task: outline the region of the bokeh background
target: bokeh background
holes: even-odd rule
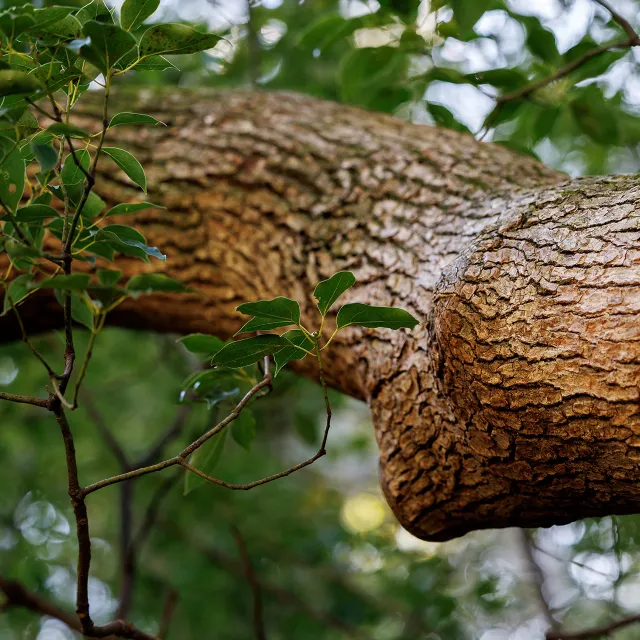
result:
[[[358,638],[374,640],[537,640],[554,624],[570,629],[585,628],[640,612],[640,516],[602,518],[527,532],[514,529],[473,533],[448,543],[421,543],[397,525],[378,488],[376,448],[367,406],[333,393],[335,412],[328,456],[297,475],[245,493],[185,483],[183,475],[155,474],[134,481],[131,512],[122,512],[122,486],[109,487],[89,498],[94,554],[90,586],[92,609],[98,622],[109,620],[118,607],[123,517],[142,530],[151,515],[155,522],[139,551],[131,619],[143,629],[155,633],[167,598],[176,602],[167,639],[251,639],[252,595],[231,528],[240,530],[262,586],[269,640]],[[227,39],[203,54],[175,60],[175,70],[130,74],[123,81],[149,88],[174,85],[176,91],[204,87],[294,91],[390,113],[427,126],[448,126],[529,154],[572,175],[639,171],[640,79],[637,50],[612,50],[525,100],[514,100],[495,113],[495,95],[515,91],[533,80],[550,75],[592,47],[621,37],[608,12],[593,0],[422,0],[251,0],[250,9],[245,0],[164,0],[154,18],[191,23],[221,33]],[[98,338],[81,409],[71,416],[84,483],[119,472],[110,432],[133,462],[165,439],[169,456],[192,440],[225,406],[179,405],[181,382],[200,365],[173,337],[109,329]],[[74,601],[76,546],[73,516],[67,495],[63,448],[57,427],[47,413],[4,402],[0,406],[0,571],[71,609]],[[249,452],[229,438],[215,473],[231,482],[245,482],[281,470],[314,452],[324,421],[323,398],[318,386],[287,373],[279,377],[273,393],[255,405],[256,437]],[[39,394],[48,381],[23,344],[0,346],[0,390]],[[61,623],[12,608],[0,616],[0,639],[61,640],[74,637]],[[38,337],[38,347],[53,360],[64,350],[61,334]],[[636,27],[640,22],[640,3],[633,0],[609,0]],[[610,634],[616,640],[640,638],[640,624]],[[78,332],[79,351],[86,347],[86,336]]]

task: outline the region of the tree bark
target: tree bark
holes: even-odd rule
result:
[[[401,524],[423,540],[444,540],[481,528],[561,524],[583,517],[640,511],[640,413],[638,409],[640,374],[640,179],[630,176],[571,179],[504,148],[448,130],[413,125],[393,118],[293,94],[236,93],[195,95],[121,97],[128,111],[151,112],[168,127],[113,129],[107,142],[132,150],[145,165],[150,183],[149,199],[168,207],[139,212],[131,222],[168,256],[166,265],[124,259],[117,264],[128,274],[161,269],[199,291],[195,296],[147,295],[113,313],[113,324],[180,333],[202,331],[229,338],[244,320],[234,309],[242,301],[284,295],[300,301],[305,322],[317,323],[311,292],[315,283],[339,270],[352,270],[360,282],[344,299],[405,307],[423,321],[414,331],[349,329],[327,353],[327,376],[333,386],[370,404],[380,451],[380,478],[387,500]],[[97,190],[112,203],[139,198],[124,176],[104,161]],[[24,311],[30,330],[43,330],[60,322],[54,303],[42,296]],[[17,338],[16,328],[6,318],[0,322],[3,339]],[[298,369],[313,376],[312,362]]]

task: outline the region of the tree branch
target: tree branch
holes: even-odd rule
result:
[[[587,630],[575,632],[555,631],[551,631],[546,634],[546,640],[587,640],[593,638],[598,638],[602,636],[607,636],[617,630],[636,623],[640,623],[640,613],[620,620],[615,622],[592,628]]]
[[[253,596],[253,621],[256,638],[258,640],[267,640],[263,610],[262,596],[260,584],[252,564],[251,559],[248,553],[244,539],[236,526],[232,526],[231,531],[239,549],[242,560],[245,576],[251,588]]]

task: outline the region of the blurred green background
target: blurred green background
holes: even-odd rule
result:
[[[359,638],[375,640],[530,640],[543,638],[550,616],[567,628],[584,628],[640,611],[640,516],[606,518],[524,533],[516,530],[481,532],[442,544],[422,543],[398,527],[378,489],[376,447],[366,406],[334,393],[335,419],[327,457],[297,475],[245,493],[204,485],[185,494],[184,476],[165,472],[141,478],[123,491],[132,490],[132,513],[122,513],[122,486],[113,486],[89,497],[94,556],[90,585],[92,610],[97,623],[111,619],[118,606],[123,514],[139,530],[155,512],[155,522],[137,556],[135,591],[129,618],[143,629],[156,633],[166,599],[177,598],[167,639],[251,639],[252,596],[231,527],[240,530],[261,584],[269,640]],[[292,90],[390,113],[427,126],[448,126],[529,153],[572,175],[638,171],[640,84],[636,50],[611,50],[524,100],[512,100],[491,116],[497,93],[508,93],[552,74],[593,47],[622,37],[607,11],[593,0],[437,0],[255,0],[249,9],[244,0],[163,0],[155,19],[190,22],[221,33],[228,39],[206,53],[177,60],[174,71],[133,73],[124,82],[152,87],[174,85],[176,91],[205,86]],[[173,337],[110,329],[100,335],[87,380],[82,409],[72,415],[82,479],[86,484],[121,470],[104,432],[112,432],[133,463],[169,433],[168,456],[190,442],[213,418],[207,407],[178,405],[181,382],[198,366]],[[6,402],[0,405],[0,572],[73,609],[76,550],[74,521],[67,495],[62,440],[50,414]],[[321,390],[314,384],[285,373],[270,396],[255,405],[257,436],[249,452],[229,439],[215,473],[231,482],[247,482],[280,470],[314,452],[324,420]],[[47,378],[22,343],[0,347],[0,390],[41,394]],[[12,608],[0,616],[0,639],[60,640],[74,637],[61,623]],[[54,361],[65,348],[61,334],[39,337],[37,346]],[[640,4],[631,0],[610,1],[636,27]],[[640,637],[638,625],[610,634],[618,640]],[[78,332],[79,353],[87,338]]]

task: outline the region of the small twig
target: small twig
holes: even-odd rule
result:
[[[632,25],[605,0],[593,0],[598,4],[607,10],[610,14],[613,20],[620,25],[627,35],[630,41],[634,41],[636,45],[639,44],[638,39],[638,35]]]
[[[166,638],[171,620],[174,612],[178,597],[177,593],[174,589],[170,589],[168,592],[164,603],[161,621],[159,627],[158,636],[163,639]]]
[[[51,399],[49,398],[45,399],[23,395],[0,392],[0,400],[5,400],[18,403],[28,404],[47,409],[51,409]]]
[[[546,640],[587,640],[593,638],[598,638],[602,636],[607,636],[617,630],[636,623],[640,623],[640,615],[634,615],[615,622],[592,628],[587,630],[575,632],[557,631],[551,631],[546,633]]]
[[[231,531],[238,547],[241,555],[244,572],[253,594],[253,619],[255,634],[257,640],[266,640],[266,634],[263,610],[262,595],[259,581],[256,574],[243,537],[236,526],[231,526]]]
[[[553,616],[549,604],[544,595],[543,589],[544,585],[544,574],[533,553],[533,544],[529,532],[524,529],[519,529],[518,532],[520,541],[524,556],[528,564],[538,602],[541,610],[544,615],[547,622],[552,631],[558,628],[558,623]]]

